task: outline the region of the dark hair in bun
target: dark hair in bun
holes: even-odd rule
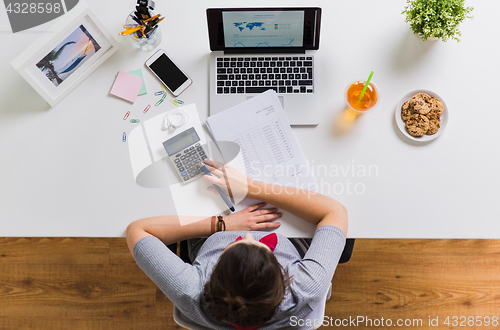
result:
[[[282,300],[289,282],[288,276],[271,251],[253,244],[240,243],[226,250],[221,256],[204,288],[204,297],[208,304],[206,311],[219,321],[224,321],[236,324],[242,327],[260,326],[271,319]]]

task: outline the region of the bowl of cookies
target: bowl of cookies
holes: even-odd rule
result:
[[[428,90],[416,90],[407,94],[400,100],[396,106],[395,115],[396,122],[398,127],[404,135],[410,139],[417,141],[429,141],[438,137],[444,130],[448,121],[448,110],[444,101],[440,96],[433,92]]]

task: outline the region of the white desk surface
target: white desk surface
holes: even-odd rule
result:
[[[319,126],[293,129],[306,156],[315,167],[320,190],[345,204],[349,213],[349,236],[355,238],[500,238],[500,212],[496,203],[500,196],[499,141],[500,106],[497,101],[500,74],[497,20],[500,1],[467,2],[474,6],[473,19],[462,23],[462,42],[424,42],[410,31],[401,12],[406,4],[404,0],[392,1],[273,1],[255,0],[251,6],[319,6],[323,8],[320,48],[316,55],[318,85],[322,116]],[[127,38],[120,39],[122,48],[52,109],[9,64],[53,22],[13,35],[7,22],[5,11],[0,12],[1,65],[0,115],[0,236],[123,236],[128,223],[142,217],[173,213],[169,189],[146,189],[135,185],[130,164],[127,143],[122,142],[122,134],[133,129],[134,125],[121,119],[127,111],[141,122],[175,106],[167,100],[158,107],[154,107],[159,84],[142,64],[152,53],[133,49]],[[156,12],[164,14],[162,47],[195,81],[179,98],[188,103],[196,102],[202,121],[208,116],[208,67],[209,49],[205,8],[234,6],[234,1],[199,1],[156,1]],[[433,142],[420,145],[407,140],[397,129],[394,118],[395,104],[405,93],[420,88],[434,91],[444,98],[449,108],[450,120],[444,133]],[[372,69],[375,73],[373,80],[379,87],[381,97],[378,109],[359,118],[347,132],[341,135],[336,124],[345,107],[343,95],[346,85],[355,79],[365,79]],[[139,97],[133,105],[108,94],[118,70],[130,71],[142,67],[149,94]],[[133,9],[135,2],[86,0],[112,33],[118,33],[127,14]],[[154,105],[146,115],[141,112],[147,104]]]

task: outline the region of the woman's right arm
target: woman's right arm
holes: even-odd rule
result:
[[[316,224],[317,228],[324,225],[332,225],[337,227],[343,231],[347,236],[348,224],[347,211],[343,204],[331,198],[321,194],[312,192],[307,190],[270,184],[255,180],[250,180],[249,185],[249,190],[247,197],[261,200],[290,212],[295,215],[311,223]]]
[[[333,225],[340,229],[347,235],[348,226],[347,211],[345,207],[339,202],[331,198],[321,194],[302,189],[271,184],[251,179],[232,167],[225,165],[223,169],[217,164],[205,159],[207,164],[212,166],[212,173],[216,176],[209,176],[205,175],[203,179],[231,191],[235,195],[241,195],[263,201],[290,212],[307,221],[314,224],[318,227],[325,225]]]

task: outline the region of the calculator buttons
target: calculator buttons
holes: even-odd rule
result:
[[[204,171],[199,166],[203,159],[207,158],[205,151],[201,143],[197,143],[181,151],[177,154],[175,156],[171,156],[171,160],[177,169],[183,183],[188,183],[204,175]]]

